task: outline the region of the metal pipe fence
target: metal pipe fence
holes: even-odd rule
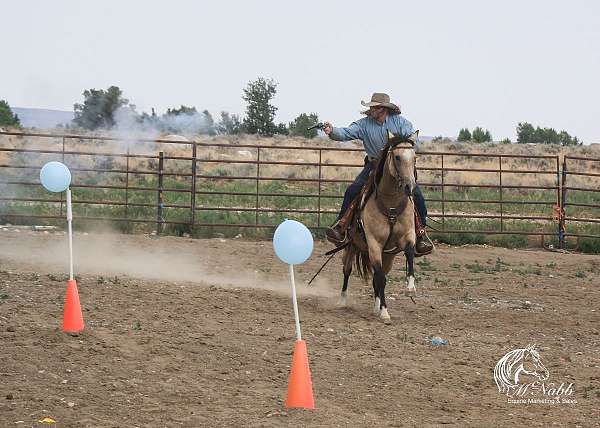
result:
[[[158,235],[170,224],[192,234],[206,228],[245,228],[270,229],[278,225],[282,215],[300,216],[309,227],[317,230],[324,229],[336,216],[345,186],[351,182],[362,166],[363,149],[322,145],[298,146],[220,143],[62,134],[0,132],[0,193],[0,221],[58,220],[62,218],[64,199],[41,191],[37,174],[45,160],[63,160],[73,172],[73,204],[83,208],[74,214],[78,221],[104,221],[152,225]],[[600,163],[600,159],[565,156],[562,165],[558,156],[476,153],[418,152],[419,182],[428,203],[430,224],[438,233],[451,234],[461,233],[533,235],[556,238],[561,247],[567,237],[600,237],[595,226],[600,223],[600,216],[592,210],[600,208],[600,188],[573,186],[579,177],[600,178],[600,173],[575,168],[583,163]],[[583,217],[570,214],[583,207],[589,215]],[[588,232],[572,227],[574,223],[592,228]],[[576,191],[584,197],[566,199]],[[236,151],[235,158],[226,152]]]

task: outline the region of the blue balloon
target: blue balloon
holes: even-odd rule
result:
[[[69,187],[71,180],[71,174],[68,168],[60,162],[52,161],[45,164],[40,171],[40,180],[44,188],[51,192],[63,192]]]
[[[286,220],[278,226],[274,234],[273,240],[273,244],[276,255],[284,262],[292,265],[296,264],[300,264],[306,261],[310,256],[312,252],[314,243],[312,235],[308,228],[303,224],[294,220]]]

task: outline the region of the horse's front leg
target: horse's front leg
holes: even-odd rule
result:
[[[414,263],[415,249],[413,244],[408,244],[405,248],[405,255],[407,264],[406,285],[405,295],[411,297],[416,297],[416,287],[414,273]]]
[[[373,273],[373,285],[375,301],[374,313],[380,317],[385,322],[389,322],[390,318],[387,309],[385,297],[385,292],[386,278],[383,263],[383,247],[382,243],[384,240],[382,236],[378,235],[375,230],[372,234],[368,223],[365,223],[366,230],[365,231],[368,248],[369,259],[369,263]]]
[[[374,274],[373,277],[373,285],[375,297],[375,302],[374,313],[379,316],[380,319],[387,323],[390,322],[390,317],[388,311],[385,297],[386,275],[383,264],[382,255],[382,251],[373,251],[370,246],[369,255]]]
[[[375,299],[377,305],[377,300],[379,300],[379,315],[380,319],[387,323],[390,322],[391,319],[387,309],[387,305],[385,296],[386,276],[385,272],[381,266],[374,266],[374,276],[373,280],[376,287],[377,287],[379,299]]]

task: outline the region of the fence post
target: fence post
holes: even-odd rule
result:
[[[559,202],[559,223],[558,228],[559,248],[564,250],[565,246],[565,228],[566,194],[567,172],[567,156],[565,155],[563,159],[562,179],[561,194]],[[558,155],[557,157],[557,164],[559,165]]]
[[[318,178],[318,206],[317,223],[317,227],[320,227],[321,223],[321,190],[322,168],[322,151],[323,150],[319,149],[319,157]]]
[[[444,156],[442,153],[441,158],[441,181],[442,187],[441,185],[442,201],[442,228],[445,232],[445,180],[444,175],[445,177],[444,160]]]
[[[162,226],[164,221],[163,214],[163,180],[164,158],[164,152],[160,151],[159,154],[158,177],[157,208],[157,235],[160,235],[162,231]]]
[[[258,240],[258,223],[259,201],[259,196],[260,162],[260,147],[258,147],[257,150],[257,156],[256,179],[256,185],[255,208],[255,227],[256,225],[255,232],[255,236]]]
[[[129,220],[128,213],[128,196],[129,180],[130,146],[130,141],[128,141],[127,144],[126,170],[125,185],[125,218],[127,221],[127,230],[130,234],[132,232],[131,223]]]
[[[499,186],[500,184],[499,190],[500,212],[500,232],[504,231],[503,222],[503,196],[502,175],[502,157],[500,154],[499,159]]]
[[[196,142],[193,142],[192,149],[192,170],[191,193],[191,201],[190,199],[191,210],[190,214],[191,214],[190,234],[193,238],[194,235],[195,215],[196,191],[196,181],[197,161],[196,163],[197,155],[197,146]]]
[[[65,159],[65,138],[63,135],[62,140],[62,152],[61,161],[64,165]],[[63,197],[63,193],[65,192],[60,192],[60,212],[59,214],[61,218],[63,215],[63,202],[64,204]]]

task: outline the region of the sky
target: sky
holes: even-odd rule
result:
[[[460,128],[481,126],[490,130],[495,140],[514,138],[518,121],[567,131],[588,143],[600,143],[600,2],[592,0],[557,1],[551,0],[455,1],[276,1],[228,0],[210,1],[104,0],[100,1],[54,0],[3,0],[0,9],[3,31],[2,66],[0,70],[0,97],[12,106],[72,110],[73,103],[82,102],[83,89],[119,86],[141,113],[155,107],[158,113],[182,104],[208,110],[217,115],[222,110],[243,115],[245,107],[241,92],[248,82],[260,76],[274,79],[278,85],[274,103],[278,108],[276,122],[288,122],[302,112],[313,112],[337,126],[345,126],[360,117],[360,100],[368,100],[372,92],[387,92],[422,135],[456,137]]]

